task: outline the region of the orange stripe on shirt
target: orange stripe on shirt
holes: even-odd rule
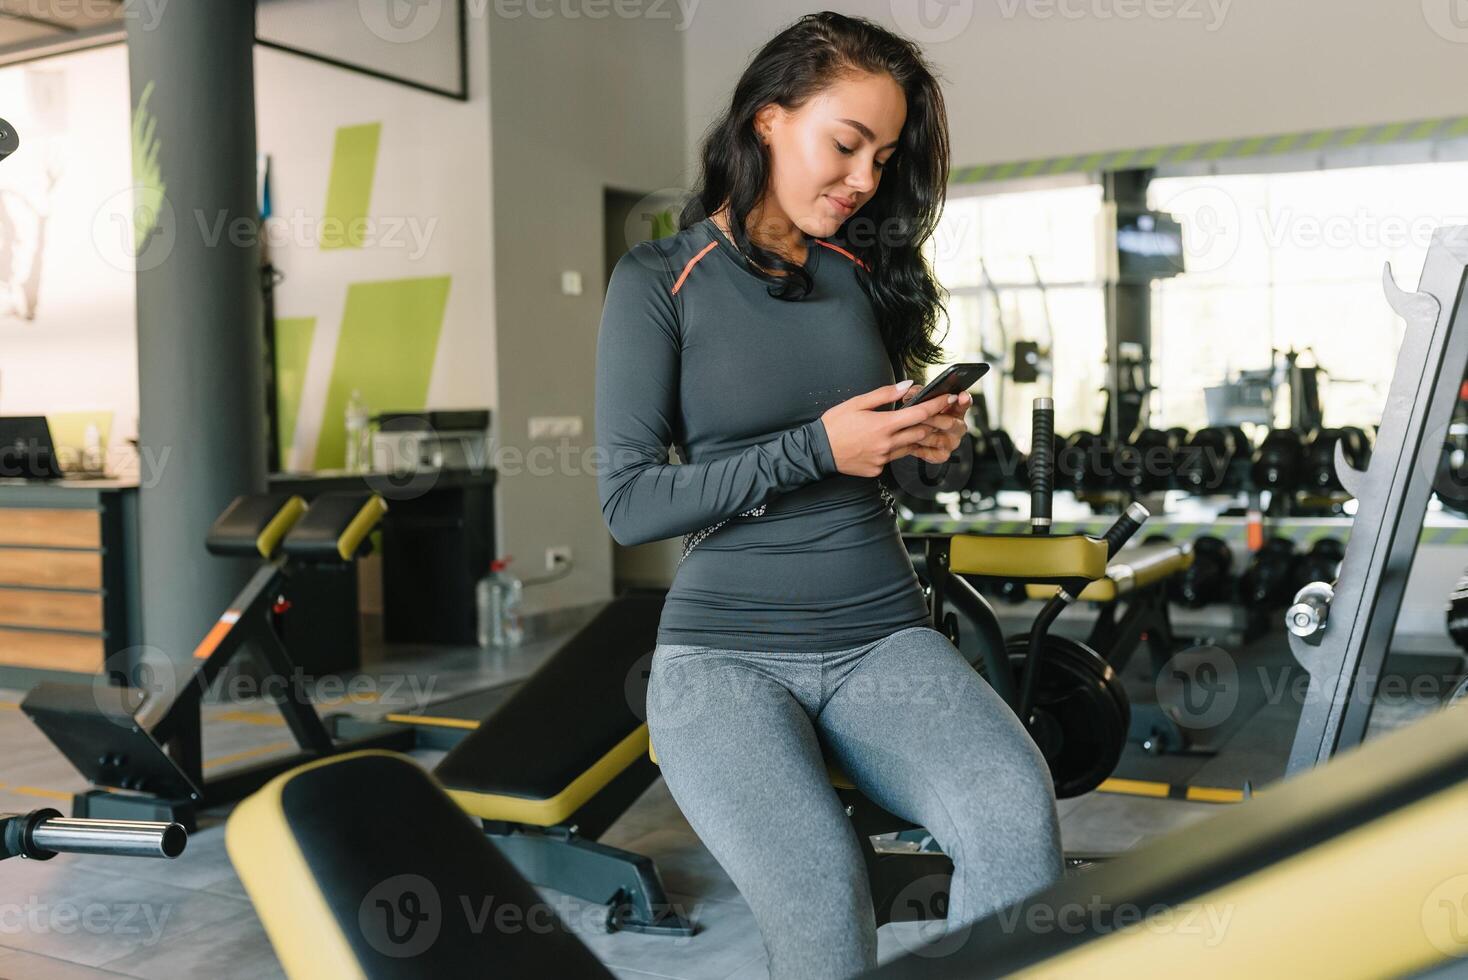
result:
[[[848,251],[838,246],[820,239],[816,239],[817,243],[835,251],[841,254],[855,263],[865,271],[870,272],[868,265],[862,260],[858,258]]]
[[[718,242],[711,242],[705,247],[686,264],[681,274],[671,289],[671,293],[676,295],[689,275],[693,267],[708,253],[717,246]]]

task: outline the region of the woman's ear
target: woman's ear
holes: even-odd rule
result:
[[[753,121],[754,132],[761,142],[768,145],[772,136],[772,130],[781,109],[776,103],[768,103],[760,108],[755,114]]]

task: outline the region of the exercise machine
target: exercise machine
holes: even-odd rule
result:
[[[1414,975],[1459,961],[1468,944],[1451,915],[1465,892],[1450,870],[1468,862],[1468,707],[1459,704],[1320,768],[1079,874],[878,968],[874,978],[976,978],[1014,975],[1127,976],[1145,970],[1223,976],[1324,974],[1345,979]],[[437,782],[411,760],[391,753],[369,752],[333,757],[280,776],[234,810],[226,830],[227,850],[287,976],[569,976],[606,979],[612,976],[507,858],[475,831]],[[1361,900],[1361,868],[1392,868],[1372,883],[1372,901]],[[514,915],[495,929],[467,910]]]
[[[923,539],[926,585],[934,626],[959,645],[959,619],[948,605],[963,613],[976,632],[981,658],[977,667],[1022,720],[1048,760],[1059,798],[1091,792],[1112,774],[1132,730],[1131,705],[1115,665],[1096,650],[1118,651],[1123,661],[1147,633],[1157,670],[1172,653],[1171,632],[1166,623],[1166,581],[1192,564],[1188,545],[1154,544],[1131,550],[1126,559],[1107,567],[1148,516],[1146,508],[1133,501],[1102,538],[1050,534],[1055,472],[1053,401],[1045,397],[1035,401],[1028,475],[1031,500],[1031,535],[908,535]],[[1028,634],[1005,638],[998,618],[974,580],[982,577],[1022,581],[1031,596],[1046,601]],[[1077,601],[1113,603],[1124,596],[1132,600],[1119,619],[1110,605],[1091,637],[1096,646],[1049,633],[1059,614]],[[1160,717],[1149,726],[1147,736],[1160,743],[1162,736],[1151,729],[1170,731]],[[1179,730],[1168,745],[1180,748],[1183,736]]]
[[[274,619],[284,611],[280,596],[283,583],[297,568],[332,566],[349,573],[356,558],[371,550],[370,535],[387,508],[380,495],[364,493],[326,493],[308,507],[300,497],[277,494],[248,495],[236,499],[216,520],[205,541],[211,554],[260,557],[260,567],[199,644],[189,665],[146,663],[139,667],[155,674],[148,688],[114,685],[101,678],[94,684],[43,682],[27,695],[20,707],[94,787],[73,797],[74,817],[167,819],[194,830],[199,810],[240,800],[276,775],[304,762],[350,748],[373,746],[407,748],[412,734],[397,728],[338,743],[303,690],[296,666],[277,635]],[[298,751],[206,778],[202,747],[202,707],[213,684],[248,651],[259,659],[270,676],[281,681],[278,708],[296,744]]]
[[[629,594],[611,601],[528,678],[494,706],[491,713],[456,743],[436,768],[435,775],[461,809],[470,815],[502,854],[533,882],[607,906],[605,928],[676,936],[692,935],[696,926],[669,901],[652,860],[597,840],[658,776],[650,756],[645,703],[647,679],[663,604],[663,594]]]
[[[1429,500],[1439,473],[1444,443],[1458,401],[1468,355],[1468,226],[1438,227],[1426,255],[1417,292],[1407,292],[1397,286],[1388,264],[1382,278],[1388,303],[1406,323],[1385,408],[1366,469],[1353,466],[1342,443],[1335,444],[1335,477],[1357,501],[1357,512],[1336,580],[1311,582],[1300,589],[1285,615],[1291,652],[1310,677],[1286,772],[1291,776],[1323,763],[1339,752],[1360,744],[1365,737]]]

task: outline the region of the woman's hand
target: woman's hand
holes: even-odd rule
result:
[[[916,446],[911,453],[929,463],[938,464],[945,463],[958,448],[967,429],[966,414],[973,397],[966,391],[956,396],[952,395],[932,400],[936,402],[946,402],[946,406],[941,413],[926,423],[932,430],[932,435]]]
[[[875,478],[891,460],[911,454],[931,462],[945,462],[961,441],[965,427],[960,406],[966,403],[955,400],[952,404],[942,397],[888,411],[883,410],[902,396],[911,386],[911,381],[882,387],[847,400],[828,410],[821,416],[839,473]]]

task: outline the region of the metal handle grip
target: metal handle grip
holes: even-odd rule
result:
[[[1132,502],[1104,536],[1107,547],[1107,556],[1109,561],[1135,533],[1150,516],[1150,512],[1140,503]]]
[[[175,858],[184,851],[188,834],[180,823],[72,818],[63,817],[51,809],[26,814],[10,814],[15,847],[9,849],[29,857],[44,859],[59,853],[80,853],[162,858]]]
[[[1031,520],[1032,532],[1038,534],[1048,534],[1052,523],[1052,501],[1054,486],[1054,413],[1053,400],[1046,397],[1034,399],[1032,421],[1032,444],[1029,459],[1029,482],[1031,498]]]

